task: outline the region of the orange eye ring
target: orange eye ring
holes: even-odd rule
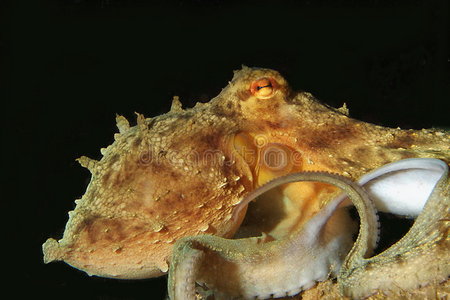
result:
[[[270,98],[274,95],[278,88],[278,83],[272,78],[263,77],[252,82],[250,88],[251,93],[259,99],[266,99]]]

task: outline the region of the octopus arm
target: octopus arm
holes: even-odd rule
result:
[[[419,287],[442,282],[448,279],[450,275],[450,252],[448,251],[450,244],[448,223],[450,219],[450,179],[448,175],[448,167],[444,162],[433,159],[418,159],[401,161],[387,166],[379,175],[389,181],[389,175],[393,169],[403,170],[408,177],[408,168],[425,170],[425,174],[432,169],[438,176],[433,177],[435,181],[425,180],[431,188],[430,194],[423,199],[417,200],[426,203],[412,226],[405,236],[385,251],[373,257],[365,258],[358,253],[350,253],[343,264],[338,277],[338,282],[344,295],[354,298],[363,298],[382,290],[386,294],[415,289]],[[412,178],[419,179],[418,186],[423,180],[422,176],[416,176]],[[392,176],[398,179],[398,172],[394,172]],[[399,202],[407,208],[410,204]]]
[[[352,231],[345,230],[348,224],[345,218],[335,213],[343,199],[336,199],[327,205],[296,232],[283,239],[266,242],[259,238],[251,238],[236,240],[229,240],[214,236],[187,237],[176,242],[172,256],[169,272],[169,298],[174,299],[195,299],[195,282],[205,284],[210,289],[224,293],[229,297],[258,298],[280,297],[294,295],[313,286],[316,282],[326,280],[330,274],[338,271],[341,263],[352,245]],[[358,185],[342,176],[321,172],[302,172],[280,177],[252,192],[241,202],[243,206],[265,192],[282,184],[299,181],[317,181],[335,185],[343,190],[354,203],[362,219],[359,236],[352,251],[363,256],[375,247],[378,227],[375,210],[364,190]],[[330,227],[342,226],[333,237],[323,233],[330,222],[335,223]],[[337,215],[340,220],[333,220]]]

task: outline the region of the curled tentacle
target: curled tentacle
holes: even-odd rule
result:
[[[172,256],[168,284],[170,299],[194,299],[194,282],[202,283],[214,290],[225,292],[231,297],[241,297],[247,299],[256,297],[260,299],[293,295],[312,286],[318,281],[326,280],[331,273],[337,273],[352,243],[352,231],[342,230],[335,236],[325,239],[328,221],[335,221],[333,225],[342,226],[343,220],[334,220],[342,198],[334,198],[302,227],[292,234],[282,239],[266,242],[258,238],[250,238],[231,240],[209,235],[183,238],[176,242]],[[280,177],[253,191],[240,204],[243,208],[251,201],[265,192],[282,184],[299,181],[314,181],[332,184],[343,190],[354,203],[361,217],[360,233],[351,251],[363,257],[372,251],[375,245],[378,227],[376,213],[373,205],[363,189],[357,184],[342,176],[323,172],[302,172]],[[237,208],[237,215],[242,208]]]

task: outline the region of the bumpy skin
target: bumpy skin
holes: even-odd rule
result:
[[[49,239],[43,246],[45,262],[62,260],[93,275],[118,278],[149,278],[167,273],[173,243],[181,237],[205,234],[230,237],[236,233],[246,212],[243,208],[237,217],[233,214],[243,197],[260,185],[275,177],[298,171],[324,171],[336,173],[355,179],[372,169],[396,160],[413,157],[431,157],[450,162],[450,133],[436,130],[406,130],[386,128],[351,119],[346,108],[335,109],[319,103],[311,94],[292,92],[283,78],[277,71],[244,67],[218,96],[206,104],[199,103],[192,109],[183,110],[179,101],[175,97],[170,113],[148,119],[139,114],[136,126],[131,127],[125,118],[118,116],[117,123],[120,133],[115,135],[115,142],[102,151],[103,156],[100,162],[83,157],[78,161],[92,172],[92,178],[85,194],[71,213],[62,240]],[[336,189],[317,183],[292,183],[275,192],[271,204],[259,206],[246,222],[249,231],[241,230],[239,234],[267,232],[272,237],[279,238],[305,223],[331,196]],[[262,164],[269,147],[291,153],[287,165],[281,168]],[[282,201],[287,197],[291,201],[288,206]],[[253,84],[262,78],[258,86]]]

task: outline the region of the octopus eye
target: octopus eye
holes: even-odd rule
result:
[[[273,96],[277,89],[278,84],[277,83],[274,79],[265,77],[256,80],[252,82],[250,89],[252,94],[258,98],[259,99],[267,99]]]

